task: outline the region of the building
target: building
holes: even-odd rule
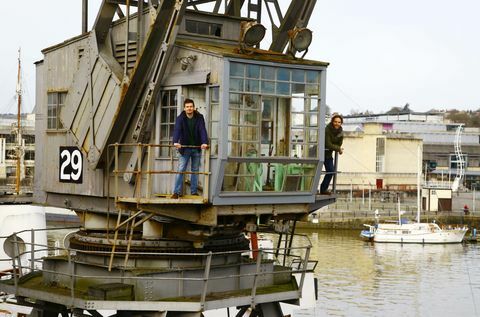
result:
[[[17,114],[0,114],[0,194],[11,194],[15,192],[16,167],[17,127]],[[33,193],[33,184],[35,152],[35,114],[21,114],[21,132],[22,138],[20,172],[21,187],[20,189],[23,194]]]
[[[343,146],[345,150],[344,154],[339,158],[337,184],[338,190],[359,190],[368,188],[378,190],[417,190],[417,175],[419,168],[419,154],[421,159],[422,140],[411,134],[392,131],[385,131],[382,124],[373,122],[362,124],[362,129],[357,131],[345,131]]]
[[[453,181],[457,174],[458,159],[455,153],[455,140],[458,128],[461,124],[445,122],[443,114],[430,112],[424,113],[418,113],[408,110],[408,113],[388,114],[376,114],[349,116],[344,118],[344,129],[347,131],[362,131],[365,124],[374,122],[381,125],[383,131],[390,133],[410,133],[423,141],[423,156],[422,169],[424,180],[442,183],[448,187]],[[463,185],[467,188],[480,185],[480,128],[462,128],[460,147],[465,165],[465,175],[463,179]]]

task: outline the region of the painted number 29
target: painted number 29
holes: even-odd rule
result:
[[[65,182],[82,183],[82,175],[83,159],[81,151],[75,147],[60,147],[60,182]]]

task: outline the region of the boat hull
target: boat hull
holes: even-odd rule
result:
[[[410,243],[433,244],[461,243],[468,229],[466,228],[442,229],[436,224],[432,223],[416,223],[412,224],[404,224],[400,225],[396,224],[380,224],[374,229],[373,242],[394,243]]]

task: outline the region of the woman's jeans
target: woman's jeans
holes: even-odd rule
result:
[[[327,192],[329,186],[334,174],[334,162],[333,157],[331,158],[326,158],[324,162],[326,173],[320,187],[320,192],[322,193]]]
[[[191,172],[195,173],[199,171],[201,156],[201,150],[194,148],[183,148],[183,154],[179,154],[178,167],[178,172],[185,172],[187,168],[189,160],[191,159]],[[174,188],[174,193],[181,195],[182,193],[182,187],[184,178],[184,174],[180,173],[176,175],[175,187]],[[198,194],[198,174],[190,174],[191,188],[191,194]]]

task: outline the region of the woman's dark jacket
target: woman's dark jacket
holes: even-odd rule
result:
[[[173,143],[178,143],[184,145],[188,144],[189,131],[188,128],[187,116],[185,111],[181,111],[183,112],[176,118],[173,135]],[[194,133],[194,145],[199,146],[203,144],[208,144],[208,137],[205,125],[205,121],[203,115],[198,112],[199,111],[194,111],[193,116],[195,118]],[[180,154],[183,154],[184,147],[179,149]]]
[[[342,127],[338,127],[340,128],[335,130],[331,122],[326,126],[325,131],[325,159],[334,157],[333,156],[333,150],[337,152],[341,150],[341,147],[343,143],[343,131]]]

